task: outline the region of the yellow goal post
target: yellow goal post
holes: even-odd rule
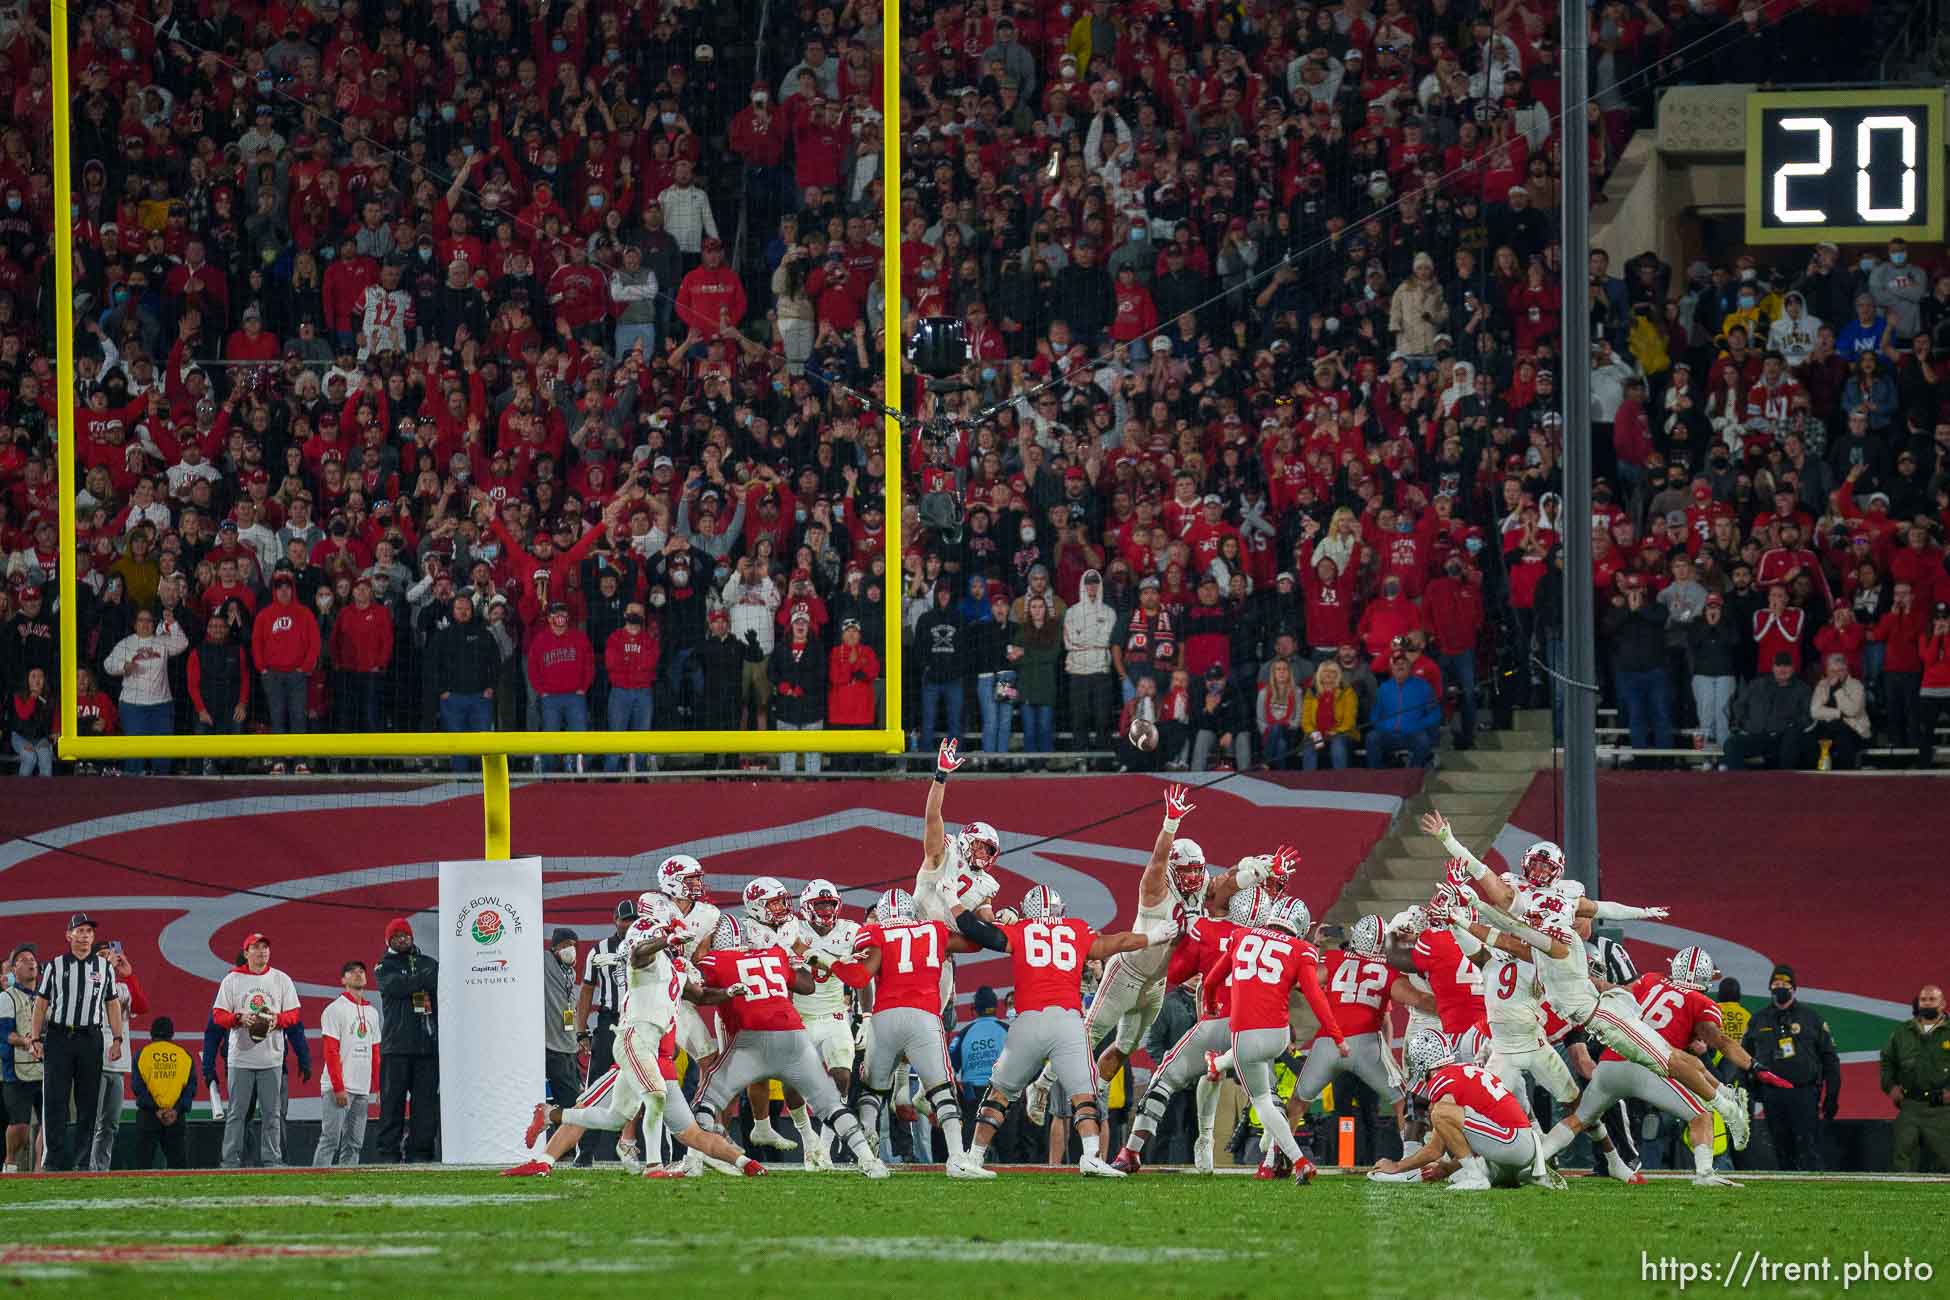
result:
[[[780,731],[668,730],[633,731],[309,732],[299,738],[289,734],[90,736],[78,735],[77,669],[79,665],[76,422],[72,396],[76,391],[74,233],[68,222],[55,227],[56,311],[57,420],[59,565],[59,755],[63,760],[281,758],[297,750],[318,757],[395,758],[479,755],[483,757],[491,855],[499,823],[502,854],[506,852],[508,754],[897,753],[904,749],[901,541],[905,439],[894,415],[884,416],[886,584],[884,590],[885,727],[860,730]],[[901,5],[892,2],[883,9],[882,58],[883,295],[885,399],[891,408],[900,410],[904,354],[900,228],[902,182],[900,87]],[[50,0],[53,109],[53,182],[57,196],[73,194],[68,9],[63,0]]]

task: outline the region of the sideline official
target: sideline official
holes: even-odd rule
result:
[[[1825,1167],[1821,1126],[1837,1114],[1841,1081],[1840,1064],[1829,1027],[1817,1011],[1796,1001],[1797,980],[1792,966],[1781,964],[1774,967],[1769,984],[1772,1004],[1755,1013],[1742,1043],[1753,1058],[1755,1069],[1772,1071],[1794,1086],[1783,1088],[1762,1085],[1755,1099],[1763,1106],[1779,1169],[1819,1171]]]
[[[1922,986],[1913,1002],[1913,1017],[1899,1024],[1881,1053],[1880,1085],[1897,1109],[1893,1138],[1893,1168],[1899,1172],[1915,1172],[1919,1166],[1919,1148],[1927,1147],[1938,1173],[1950,1172],[1950,1018],[1946,1018],[1944,992],[1936,985]]]
[[[96,921],[84,912],[72,915],[67,932],[69,951],[54,958],[43,969],[37,995],[34,1037],[44,1045],[43,1109],[47,1170],[57,1172],[74,1169],[76,1157],[68,1130],[70,1094],[74,1101],[74,1117],[80,1150],[86,1151],[92,1140],[104,1059],[120,1061],[127,1050],[122,993],[107,953],[95,954]],[[104,1024],[110,1029],[105,1048],[102,1031]]]

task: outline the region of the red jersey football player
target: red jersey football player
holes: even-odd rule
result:
[[[1722,1053],[1738,1070],[1752,1071],[1752,1057],[1723,1031],[1721,1007],[1703,991],[1719,975],[1705,949],[1695,946],[1680,950],[1672,959],[1669,978],[1648,971],[1628,986],[1645,1022],[1675,1050],[1700,1052],[1695,1043]],[[1712,1170],[1713,1123],[1710,1108],[1677,1079],[1659,1076],[1638,1063],[1626,1061],[1609,1048],[1603,1052],[1574,1114],[1562,1122],[1574,1132],[1595,1128],[1606,1109],[1621,1099],[1636,1099],[1688,1123],[1688,1139],[1695,1161],[1695,1185],[1720,1187],[1737,1185]],[[1778,1076],[1763,1070],[1754,1072],[1755,1079],[1779,1087],[1790,1086]]]
[[[1291,1162],[1297,1184],[1309,1183],[1317,1173],[1314,1163],[1301,1151],[1274,1090],[1273,1065],[1291,1046],[1289,1003],[1296,985],[1306,999],[1324,1033],[1333,1039],[1340,1059],[1351,1054],[1338,1018],[1319,985],[1320,958],[1316,949],[1302,938],[1312,923],[1304,901],[1286,896],[1273,903],[1263,927],[1236,933],[1228,947],[1231,992],[1230,1019],[1233,1067],[1251,1100],[1266,1134],[1265,1150],[1256,1178],[1267,1179],[1280,1177],[1279,1157]]]
[[[1297,1078],[1293,1097],[1311,1104],[1341,1072],[1352,1072],[1394,1108],[1398,1133],[1405,1131],[1404,1095],[1389,1038],[1389,1009],[1391,1002],[1425,1011],[1436,1011],[1435,1001],[1393,970],[1383,958],[1382,922],[1378,915],[1363,916],[1349,933],[1348,948],[1326,950],[1322,955],[1322,983],[1350,1049],[1346,1059],[1324,1049],[1325,1029],[1316,1037]]]
[[[1007,1108],[1048,1062],[1072,1103],[1074,1127],[1083,1144],[1079,1173],[1108,1177],[1126,1176],[1096,1154],[1103,1116],[1093,1058],[1083,1030],[1081,986],[1085,962],[1177,941],[1177,928],[1163,928],[1150,937],[1139,933],[1096,934],[1083,920],[1063,916],[1063,900],[1053,888],[1039,884],[1026,891],[1019,909],[1020,919],[999,926],[951,901],[959,931],[983,948],[1010,953],[1017,1013],[993,1068],[991,1086],[978,1111],[974,1139],[962,1163],[948,1167],[950,1177],[980,1177],[987,1147],[1003,1122]]]
[[[730,990],[736,995],[721,1007],[727,1045],[700,1086],[695,1113],[702,1126],[722,1131],[717,1118],[725,1103],[754,1080],[777,1078],[803,1096],[818,1118],[844,1140],[867,1178],[885,1178],[888,1172],[834,1086],[793,1003],[791,993],[810,993],[816,986],[814,973],[776,943],[749,949],[741,925],[732,917],[722,916],[710,950],[695,962],[705,988]]]
[[[872,1043],[865,1067],[857,1119],[865,1133],[878,1134],[880,1116],[891,1095],[896,1063],[904,1059],[919,1075],[926,1098],[944,1133],[950,1173],[965,1163],[960,1112],[940,1014],[942,976],[950,954],[976,952],[979,946],[939,921],[917,919],[913,895],[902,889],[889,889],[876,904],[871,919],[857,934],[850,959],[831,963],[832,971],[853,988],[873,982]],[[976,1173],[956,1176],[993,1177],[993,1171],[978,1168]],[[823,962],[827,955],[816,951],[808,955]]]
[[[1217,1080],[1207,1076],[1206,1061],[1225,1049],[1230,1042],[1228,960],[1228,946],[1237,932],[1263,924],[1276,897],[1261,887],[1237,890],[1228,901],[1226,918],[1198,917],[1174,945],[1164,979],[1167,988],[1198,978],[1198,1019],[1163,1058],[1138,1104],[1128,1139],[1111,1164],[1128,1174],[1140,1170],[1143,1150],[1175,1094],[1189,1083],[1196,1083],[1200,1133],[1194,1144],[1194,1170],[1208,1174],[1213,1168],[1212,1134],[1219,1095]]]
[[[1390,962],[1399,969],[1413,969],[1429,983],[1442,1033],[1449,1037],[1458,1060],[1474,1060],[1483,1042],[1475,1027],[1487,1020],[1480,969],[1462,950],[1453,934],[1443,925],[1432,925],[1419,935],[1405,965],[1398,955],[1391,954]]]
[[[1418,1151],[1401,1161],[1379,1160],[1369,1178],[1379,1181],[1447,1180],[1453,1190],[1481,1190],[1526,1180],[1560,1188],[1564,1183],[1544,1167],[1534,1128],[1521,1105],[1494,1075],[1480,1066],[1456,1063],[1452,1044],[1438,1031],[1426,1027],[1411,1034],[1403,1050],[1411,1091],[1430,1103],[1431,1137]]]

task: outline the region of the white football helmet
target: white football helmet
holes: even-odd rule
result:
[[[736,918],[728,913],[720,914],[714,933],[711,946],[713,951],[737,950],[746,947],[746,938],[743,930]]]
[[[872,919],[883,924],[895,920],[912,920],[916,914],[914,897],[907,890],[894,888],[883,892],[876,901],[872,910]]]
[[[1310,913],[1304,901],[1296,897],[1286,896],[1274,901],[1263,923],[1268,928],[1282,930],[1297,937],[1305,935],[1311,926]]]
[[[779,879],[769,876],[760,876],[747,883],[743,893],[744,911],[748,922],[773,928],[781,926],[789,918],[791,901],[788,893]]]
[[[1383,954],[1383,929],[1382,918],[1376,914],[1368,914],[1360,917],[1348,931],[1347,948],[1361,957],[1380,958]]]
[[[999,836],[992,825],[982,821],[975,821],[967,824],[957,837],[957,843],[965,860],[972,866],[985,871],[993,865],[1000,852]]]
[[[837,921],[842,901],[841,891],[831,882],[824,879],[814,879],[805,886],[800,895],[799,908],[802,917],[816,925],[829,928]]]
[[[1411,1033],[1404,1044],[1403,1058],[1406,1071],[1411,1081],[1418,1081],[1433,1070],[1454,1061],[1454,1052],[1449,1040],[1436,1029],[1424,1026]]]
[[[1174,840],[1166,865],[1170,886],[1183,902],[1193,903],[1201,897],[1208,880],[1206,859],[1201,846],[1195,841],[1188,838],[1179,838]]]
[[[1278,902],[1277,898],[1262,887],[1258,886],[1237,890],[1228,901],[1227,919],[1240,926],[1255,927],[1265,925],[1271,908]]]
[[[1565,869],[1565,856],[1561,847],[1551,841],[1538,841],[1525,851],[1521,861],[1520,870],[1525,879],[1535,886],[1550,887],[1562,876]]]
[[[1045,885],[1036,885],[1026,891],[1019,910],[1023,918],[1030,920],[1051,920],[1061,918],[1064,914],[1064,902],[1059,893],[1052,887]]]
[[[1678,987],[1704,991],[1720,973],[1705,950],[1698,946],[1689,946],[1678,951],[1670,961],[1670,981]]]
[[[665,858],[657,870],[658,891],[672,899],[704,900],[706,896],[704,870],[700,862],[690,855],[676,854]]]

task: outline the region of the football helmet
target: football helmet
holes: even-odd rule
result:
[[[1543,887],[1550,887],[1562,876],[1565,869],[1565,856],[1561,847],[1551,841],[1538,841],[1525,851],[1521,861],[1520,872],[1531,884]]]
[[[1670,981],[1679,987],[1703,991],[1719,974],[1707,952],[1700,946],[1689,946],[1678,951],[1670,961]]]
[[[762,876],[753,879],[746,886],[743,893],[743,907],[748,922],[773,928],[783,925],[790,915],[790,898],[783,884],[776,877]]]
[[[1064,902],[1059,893],[1052,887],[1045,885],[1036,885],[1026,891],[1019,910],[1023,918],[1030,920],[1050,920],[1060,918],[1064,915]]]
[[[985,870],[993,865],[1000,852],[999,836],[991,825],[982,821],[975,821],[967,824],[957,838],[957,843],[965,860],[974,867]]]
[[[1404,1044],[1403,1057],[1407,1074],[1411,1080],[1418,1081],[1433,1070],[1454,1060],[1454,1052],[1449,1040],[1436,1029],[1424,1026],[1411,1033]]]
[[[1270,909],[1278,900],[1264,888],[1256,886],[1237,890],[1227,902],[1227,919],[1240,926],[1253,927],[1265,925]]]
[[[1383,931],[1382,918],[1376,914],[1368,914],[1360,917],[1348,931],[1347,949],[1363,957],[1380,958],[1383,953]]]
[[[799,906],[802,917],[816,925],[830,928],[838,918],[842,899],[839,889],[831,882],[824,879],[814,879],[805,886],[800,895]]]
[[[706,894],[703,867],[697,859],[689,855],[677,854],[665,858],[658,868],[657,875],[658,890],[667,897],[674,899],[705,900]]]
[[[1409,907],[1397,915],[1389,927],[1391,932],[1406,938],[1412,939],[1429,929],[1431,922],[1428,910],[1425,906],[1418,904]]]
[[[1304,936],[1311,927],[1310,912],[1303,900],[1292,896],[1284,896],[1273,902],[1263,923],[1266,927],[1284,931],[1297,937]]]
[[[1198,899],[1206,887],[1208,879],[1206,859],[1201,846],[1195,841],[1188,838],[1179,838],[1174,840],[1166,865],[1170,886],[1182,901],[1190,902]]]
[[[747,946],[743,929],[735,917],[726,912],[720,916],[713,934],[712,951],[722,951],[742,949]]]
[[[895,920],[911,920],[916,916],[915,900],[907,890],[894,888],[883,892],[876,901],[872,910],[873,919],[883,924]]]

